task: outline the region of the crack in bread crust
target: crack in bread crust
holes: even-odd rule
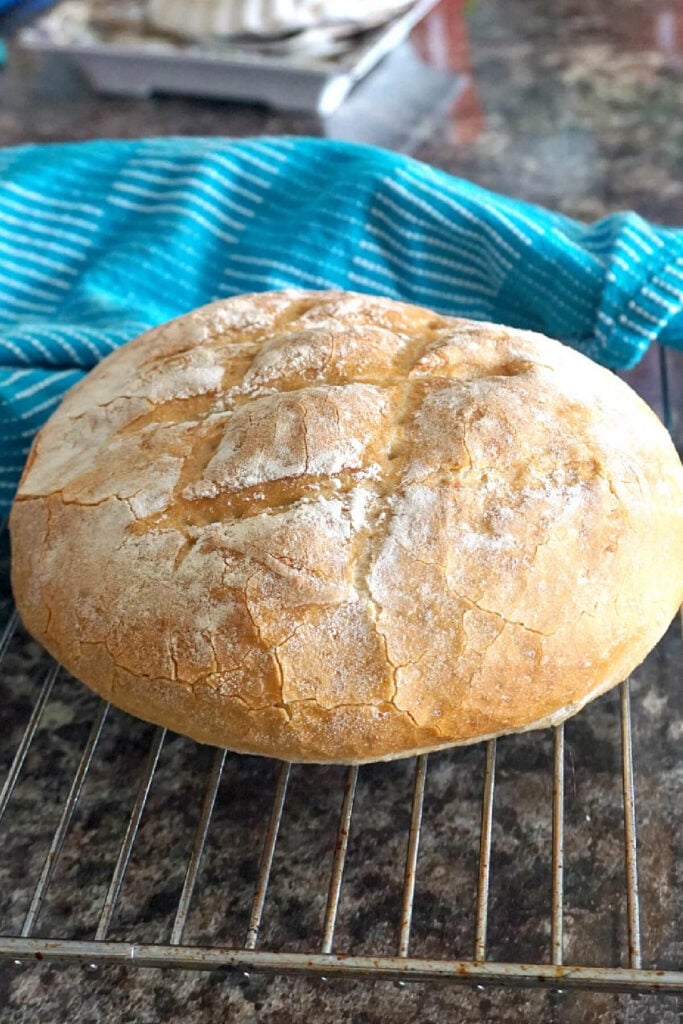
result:
[[[12,511],[13,587],[26,626],[81,680],[123,708],[208,743],[295,760],[357,762],[402,756],[559,720],[629,674],[662,634],[683,598],[683,469],[663,426],[624,383],[571,350],[532,333],[447,317],[391,300],[349,293],[286,291],[220,301],[151,331],[111,355],[71,391],[34,442]]]

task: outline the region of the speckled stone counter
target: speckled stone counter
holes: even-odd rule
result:
[[[581,0],[482,0],[475,4],[445,0],[403,51],[425,67],[405,108],[379,103],[371,82],[325,123],[309,116],[280,115],[253,107],[167,98],[139,101],[94,97],[77,77],[52,62],[38,69],[19,54],[0,78],[0,143],[157,134],[321,133],[396,147],[487,186],[588,218],[627,206],[664,223],[683,224],[683,3]],[[524,990],[278,978],[110,967],[99,969],[0,965],[0,1021],[10,1024],[183,1021],[189,1024],[327,1022],[427,1024],[524,1021],[530,1024],[675,1024],[683,1011],[681,998]],[[565,961],[577,964],[626,964],[626,930],[618,690],[600,699],[566,726]],[[683,757],[683,643],[677,623],[632,681],[644,966],[683,967]],[[502,739],[498,744],[487,955],[491,960],[550,961],[552,736],[545,732]],[[411,945],[415,957],[472,957],[484,747],[434,754],[429,760]],[[35,934],[85,939],[93,935],[154,732],[152,727],[110,710]],[[59,676],[0,831],[0,934],[18,933],[98,705],[96,699],[69,678]],[[168,942],[213,752],[170,734],[164,744],[109,936],[139,942]],[[360,771],[335,941],[340,952],[393,953],[396,947],[415,762],[367,766]],[[275,763],[228,755],[185,936],[186,942],[243,946],[277,773]],[[302,952],[319,947],[345,772],[337,767],[293,767],[258,946]],[[37,645],[20,633],[12,643],[1,675],[0,782],[4,779],[48,663]],[[669,356],[673,426],[679,447],[683,441],[683,357]],[[654,351],[630,379],[662,413],[658,355]]]

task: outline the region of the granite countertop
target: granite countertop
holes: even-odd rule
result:
[[[77,76],[51,60],[40,66],[14,50],[0,80],[0,143],[169,134],[323,134],[392,146],[484,185],[588,219],[628,206],[661,223],[683,224],[683,2],[632,0],[443,0],[401,51],[417,70],[410,96],[379,103],[371,82],[326,121],[307,115],[281,115],[257,107],[171,98],[135,100],[95,97]],[[295,1021],[414,1024],[495,1022],[675,1024],[683,1010],[683,998],[436,986],[239,976],[112,967],[99,969],[2,965],[0,969],[0,1021],[15,1024],[109,1020],[142,1024],[175,1019],[192,1024]],[[624,867],[618,694],[602,697],[567,725],[565,959],[569,964],[625,964]],[[683,858],[681,633],[677,623],[632,681],[644,966],[682,969]],[[545,731],[499,740],[492,852],[488,957],[503,960],[548,962],[551,879],[552,735]],[[475,746],[430,757],[411,947],[415,956],[471,957],[484,748]],[[92,937],[152,735],[152,727],[110,711],[36,931],[44,936]],[[74,681],[60,675],[0,832],[0,934],[17,934],[98,704]],[[110,937],[143,942],[168,941],[213,752],[170,734],[165,741]],[[360,774],[335,946],[341,952],[394,952],[415,762],[365,766]],[[243,945],[278,766],[268,761],[228,756],[186,933],[186,942]],[[268,949],[309,950],[319,941],[345,770],[335,767],[293,767],[259,945]],[[4,778],[47,664],[39,647],[20,632],[11,645],[0,679],[3,701],[0,779]],[[661,412],[657,353],[653,351],[630,379]],[[670,355],[674,435],[682,447],[683,357]]]

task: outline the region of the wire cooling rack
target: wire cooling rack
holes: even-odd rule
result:
[[[463,751],[424,756],[397,765],[322,769],[247,758],[203,747],[133,720],[93,697],[44,655],[26,668],[29,683],[19,695],[24,726],[6,759],[9,765],[0,794],[0,864],[16,859],[17,897],[6,900],[11,926],[0,920],[0,957],[24,966],[34,961],[77,963],[93,969],[110,963],[132,966],[301,974],[335,977],[571,988],[670,993],[683,993],[683,964],[645,965],[641,939],[630,683],[606,698],[619,754],[619,813],[603,825],[613,842],[618,830],[623,854],[608,906],[623,923],[615,928],[616,962],[566,963],[565,842],[575,824],[567,820],[566,786],[575,787],[574,768],[566,748],[565,725],[526,738],[525,752],[544,749],[548,758],[548,863],[538,871],[548,881],[546,922],[533,918],[538,934],[525,948],[537,951],[533,961],[488,956],[491,915],[492,838],[496,824],[497,755],[504,740]],[[478,811],[468,804],[475,841],[470,888],[452,911],[470,917],[469,949],[455,958],[439,947],[436,919],[420,911],[423,937],[414,950],[414,919],[419,906],[420,854],[437,825],[431,812],[425,816],[425,795],[433,763],[441,774],[449,770],[449,757],[467,775],[470,795],[478,790]],[[378,830],[366,851],[356,926],[339,938],[339,919],[349,875],[349,844],[353,842],[358,793],[365,775],[384,771],[398,773],[405,797],[403,809],[384,816],[377,805]],[[388,855],[403,881],[385,901],[377,948],[368,948],[363,929],[362,890],[386,872]],[[145,900],[148,874],[135,886],[128,877],[140,869],[142,834],[164,836],[153,867],[162,878],[174,869],[176,881],[159,899]],[[33,813],[46,820],[39,837],[20,848],[11,817],[13,803],[21,813],[31,802],[31,778],[47,788]],[[289,919],[304,920],[292,940],[264,926],[272,893],[284,871]],[[0,664],[27,649],[17,614],[6,598],[5,625],[0,638]],[[169,745],[201,758],[201,778],[193,768],[190,785],[162,762]],[[648,362],[658,370],[656,405],[670,424],[672,403],[666,357],[661,351]],[[208,850],[231,844],[233,868],[213,870],[213,889],[206,899]],[[177,831],[163,823],[178,816],[182,804],[190,805],[194,832],[186,834],[178,871]],[[303,837],[285,861],[277,852],[293,805]],[[136,734],[133,779],[117,774],[112,758]],[[80,877],[78,868],[104,828],[107,854]],[[150,941],[149,905],[162,909],[164,941]],[[435,847],[442,859],[431,872],[458,873],[446,845]],[[55,738],[66,731],[78,740],[76,757],[66,756]],[[88,786],[99,795],[99,812],[79,815]],[[450,803],[450,817],[439,825],[440,836],[463,835]],[[202,928],[188,927],[197,902],[205,908]],[[316,821],[325,814],[329,841],[320,845]],[[508,893],[496,896],[496,917],[515,897]],[[299,802],[290,806],[293,773],[298,773]],[[233,794],[227,811],[220,802],[221,784]],[[172,776],[160,796],[154,796],[160,775]],[[55,896],[62,899],[61,920],[50,913]],[[317,905],[311,891],[323,879],[324,891]],[[653,379],[640,377],[647,394]],[[0,690],[13,675],[3,671]],[[671,947],[680,949],[681,933]]]

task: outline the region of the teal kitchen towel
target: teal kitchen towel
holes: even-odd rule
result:
[[[0,506],[8,510],[32,437],[62,397],[99,359],[143,330],[217,298],[244,292],[290,287],[339,288],[384,294],[453,314],[539,330],[564,341],[611,368],[634,366],[654,339],[683,347],[683,231],[652,226],[633,213],[618,213],[588,226],[534,206],[494,194],[399,154],[351,144],[312,139],[272,138],[245,140],[166,138],[24,147],[0,151]]]

